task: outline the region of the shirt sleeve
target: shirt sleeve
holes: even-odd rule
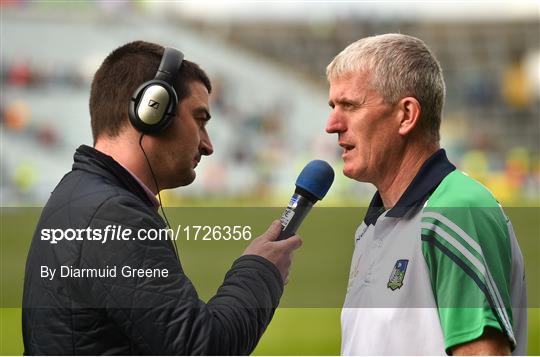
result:
[[[428,268],[445,341],[445,347],[448,353],[453,346],[471,341],[481,336],[487,326],[497,329],[507,336],[512,350],[517,346],[512,327],[512,310],[510,304],[510,279],[512,256],[506,217],[499,206],[489,207],[434,207],[428,205],[423,211],[421,223],[422,249]]]

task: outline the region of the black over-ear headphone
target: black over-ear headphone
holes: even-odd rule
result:
[[[178,101],[178,97],[173,85],[175,79],[181,66],[184,56],[182,52],[174,48],[166,47],[159,68],[154,79],[146,82],[139,86],[132,96],[129,105],[129,118],[132,125],[144,134],[158,134],[164,130],[172,121],[176,114],[176,109]]]

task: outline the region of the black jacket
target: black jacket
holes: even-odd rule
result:
[[[66,175],[53,192],[43,211],[34,235],[27,260],[23,301],[23,333],[25,354],[55,355],[102,354],[151,354],[168,355],[249,354],[254,348],[271,319],[283,291],[283,285],[279,271],[270,261],[258,256],[242,256],[233,263],[216,295],[207,304],[200,300],[194,287],[183,271],[169,240],[142,241],[138,240],[118,241],[63,240],[55,244],[42,239],[43,229],[104,229],[109,225],[133,229],[166,228],[165,224],[143,189],[130,173],[110,157],[88,146],[82,146],[75,152],[73,170]],[[78,268],[118,268],[117,277],[59,278],[60,266]],[[168,277],[125,278],[120,275],[121,266],[168,269]],[[43,267],[57,268],[55,278],[41,277]]]

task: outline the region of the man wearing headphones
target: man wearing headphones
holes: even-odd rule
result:
[[[281,226],[276,220],[264,234],[254,240],[233,264],[216,294],[207,304],[199,300],[196,290],[184,273],[174,247],[169,240],[137,240],[135,232],[142,229],[163,229],[168,226],[158,213],[160,203],[155,197],[161,190],[190,184],[195,178],[195,169],[202,156],[212,155],[213,149],[205,126],[210,118],[208,101],[211,85],[207,75],[195,63],[184,60],[181,51],[137,40],[118,48],[109,55],[95,74],[91,89],[90,109],[94,148],[82,145],[75,153],[73,168],[56,187],[43,211],[34,235],[27,261],[23,301],[23,331],[25,354],[57,355],[72,354],[151,354],[168,355],[249,354],[254,348],[271,319],[283,291],[283,285],[288,276],[293,251],[302,244],[298,236],[275,242]],[[43,234],[52,230],[80,232],[77,237],[53,243]],[[160,274],[147,273],[125,278],[120,272],[120,267],[136,267]],[[122,230],[121,239],[101,240],[106,232]]]

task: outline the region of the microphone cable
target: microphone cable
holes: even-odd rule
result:
[[[163,216],[169,229],[172,230],[171,226],[167,217],[164,210],[161,197],[159,188],[157,180],[147,155],[142,145],[142,141],[145,134],[143,133],[142,132],[139,141],[139,145],[142,151],[145,158],[155,185],[158,196],[159,203],[161,210]],[[175,239],[171,238],[175,250],[175,254],[177,258],[178,262],[179,260],[179,256],[177,246]]]

